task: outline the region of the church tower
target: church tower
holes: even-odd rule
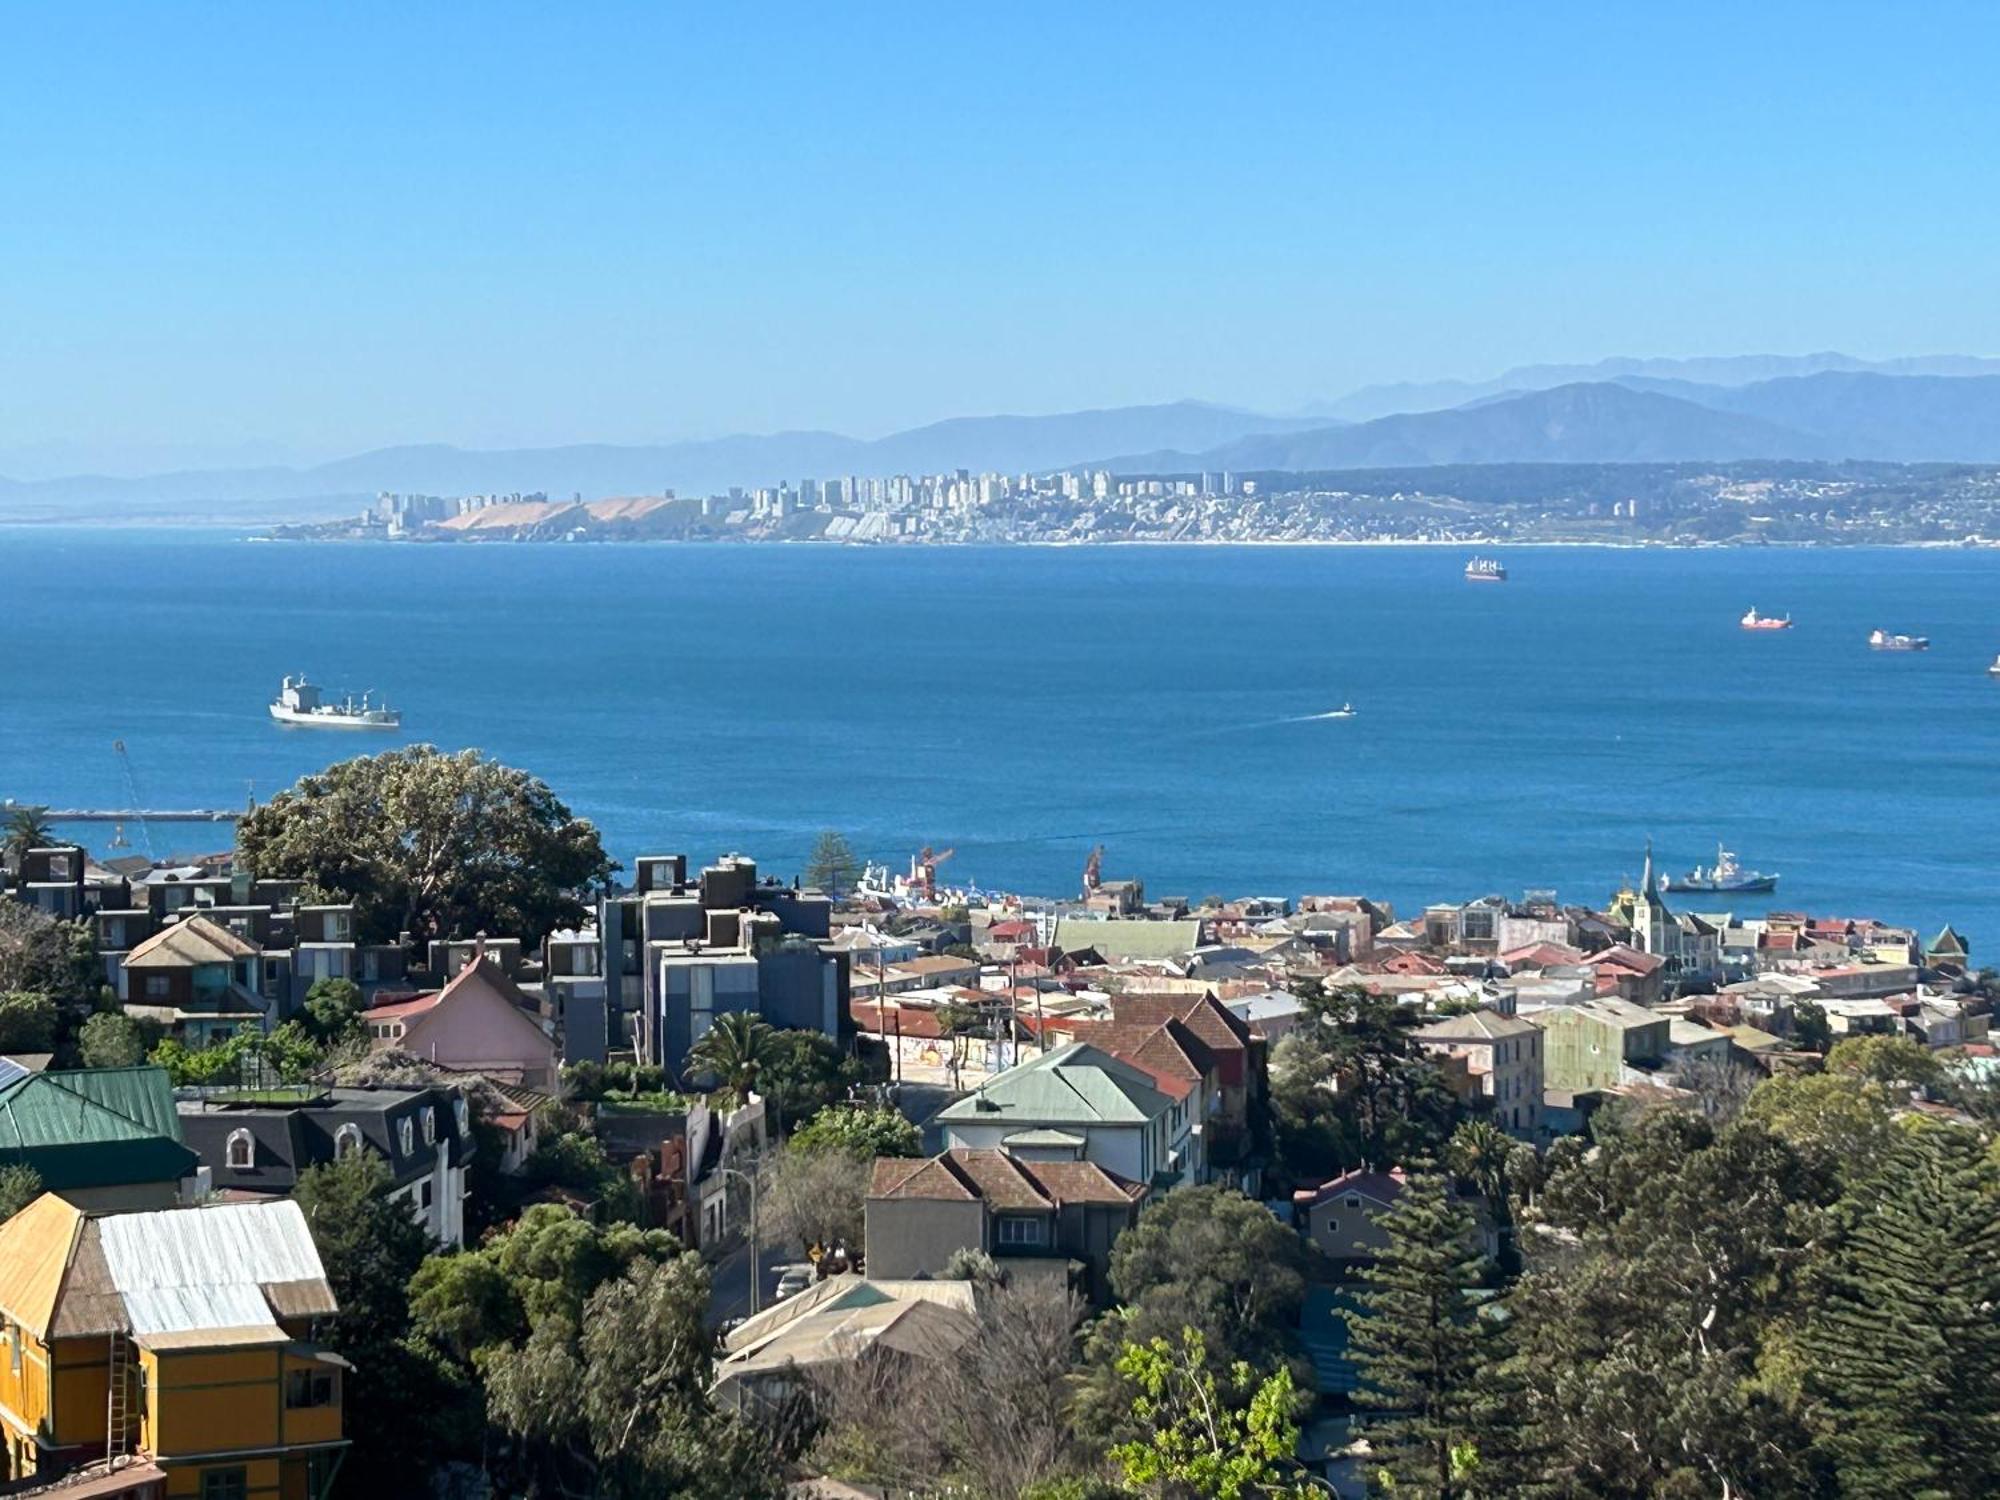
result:
[[[1643,878],[1632,905],[1633,943],[1639,950],[1672,962],[1677,957],[1679,929],[1660,889],[1654,865],[1652,845],[1648,838],[1645,853]]]

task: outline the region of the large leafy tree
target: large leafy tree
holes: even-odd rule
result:
[[[27,991],[0,993],[0,1052],[47,1052],[53,1050],[57,1038],[58,1012],[55,1002],[45,994]]]
[[[798,1029],[780,1029],[759,1073],[759,1092],[770,1102],[780,1126],[805,1120],[832,1103],[849,1097],[850,1091],[864,1080],[863,1065],[834,1039],[817,1032]]]
[[[870,1160],[879,1156],[913,1157],[919,1154],[921,1138],[918,1128],[898,1111],[891,1107],[859,1108],[836,1106],[823,1109],[792,1136],[791,1147],[800,1151],[840,1150]]]
[[[1417,1019],[1394,1001],[1353,988],[1328,988],[1315,984],[1300,990],[1307,1008],[1300,1024],[1277,1045],[1271,1064],[1271,1100],[1280,1159],[1294,1179],[1316,1181],[1356,1166],[1387,1163],[1438,1153],[1456,1123],[1458,1106],[1434,1064],[1411,1036]]]
[[[318,893],[354,902],[362,936],[376,942],[394,941],[404,931],[417,940],[488,933],[514,936],[531,946],[554,928],[582,920],[587,895],[614,870],[591,823],[575,817],[542,781],[470,750],[448,754],[427,745],[344,761],[304,779],[243,819],[237,827],[240,862],[262,877],[300,879]]]
[[[4,1222],[39,1197],[43,1191],[43,1184],[38,1174],[30,1167],[23,1165],[0,1166],[0,1224]]]
[[[1260,1378],[1250,1365],[1240,1361],[1218,1376],[1200,1332],[1188,1327],[1178,1341],[1159,1336],[1125,1348],[1118,1359],[1118,1373],[1134,1390],[1131,1419],[1139,1434],[1109,1451],[1129,1482],[1154,1494],[1236,1500],[1277,1493],[1286,1471],[1292,1469],[1299,1432],[1294,1418],[1298,1401],[1288,1368]]]
[[[79,1060],[85,1068],[125,1067],[145,1061],[148,1045],[146,1030],[133,1018],[117,1012],[104,1012],[92,1016],[84,1022],[77,1036]]]
[[[690,1078],[704,1079],[730,1103],[741,1102],[760,1087],[766,1069],[781,1055],[777,1030],[753,1012],[728,1012],[718,1017],[689,1050],[683,1069]]]
[[[1478,1242],[1476,1220],[1439,1172],[1420,1165],[1409,1173],[1395,1203],[1375,1219],[1388,1240],[1375,1262],[1362,1270],[1356,1310],[1346,1317],[1361,1382],[1355,1399],[1367,1414],[1362,1429],[1371,1449],[1371,1460],[1393,1483],[1393,1491],[1445,1499],[1516,1493],[1510,1463],[1516,1417],[1498,1412],[1496,1372],[1504,1360],[1503,1325],[1481,1313],[1490,1266]]]
[[[1971,1130],[1931,1126],[1902,1133],[1867,1194],[1856,1194],[1849,1223],[1800,1340],[1813,1414],[1844,1497],[1904,1496],[1956,1500],[2000,1493],[2000,1303],[2000,1175],[1989,1142]]]
[[[500,1425],[528,1446],[536,1478],[563,1494],[590,1494],[609,1500],[646,1500],[667,1495],[693,1500],[750,1500],[783,1492],[778,1460],[764,1434],[715,1406],[709,1395],[715,1343],[705,1324],[710,1278],[699,1257],[689,1252],[667,1261],[639,1261],[592,1293],[579,1320],[557,1314],[538,1321],[525,1343],[493,1349],[484,1360],[489,1409]]]
[[[23,902],[0,901],[0,992],[21,992],[45,995],[64,1008],[88,1007],[104,987],[89,923],[57,920]]]

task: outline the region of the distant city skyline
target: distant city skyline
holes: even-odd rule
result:
[[[1193,398],[1283,415],[1376,382],[1486,379],[1519,364],[1836,349],[1869,359],[2000,350],[2000,290],[1986,268],[2000,206],[1982,191],[2000,122],[1985,76],[2000,14],[1976,6],[1832,7],[1251,9],[1022,7],[995,14],[917,6],[715,13],[637,6],[423,13],[366,4],[329,12],[85,4],[9,14],[18,75],[0,111],[10,208],[0,247],[0,476],[308,463],[406,442],[497,448],[823,429],[868,439],[952,416],[1056,412]]]

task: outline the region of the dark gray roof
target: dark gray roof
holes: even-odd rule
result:
[[[398,1187],[432,1172],[438,1143],[445,1144],[451,1165],[462,1164],[472,1151],[472,1140],[458,1132],[455,1104],[459,1091],[447,1088],[338,1088],[319,1089],[302,1103],[232,1103],[227,1093],[202,1096],[185,1089],[176,1101],[184,1140],[210,1170],[215,1189],[260,1192],[288,1192],[304,1170],[335,1160],[337,1135],[345,1124],[356,1126],[366,1147],[386,1160]],[[253,1145],[252,1165],[244,1170],[228,1166],[228,1141],[237,1130],[249,1130]],[[411,1149],[403,1151],[400,1124],[409,1120]],[[436,1140],[425,1140],[424,1116],[432,1117]]]

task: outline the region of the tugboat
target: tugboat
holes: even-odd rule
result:
[[[1872,632],[1868,640],[1869,648],[1880,651],[1907,652],[1927,650],[1930,644],[1928,637],[1889,633],[1878,628]]]
[[[1475,557],[1466,564],[1464,576],[1468,582],[1506,582],[1508,574],[1505,567],[1498,559]]]
[[[1739,620],[1740,627],[1745,630],[1760,631],[1778,631],[1792,629],[1792,620],[1788,614],[1782,617],[1761,616],[1753,605]]]
[[[1698,866],[1684,876],[1667,879],[1666,890],[1674,892],[1768,893],[1775,890],[1779,875],[1743,869],[1738,865],[1734,854],[1718,843],[1715,865],[1708,868]]]
[[[386,705],[371,706],[367,693],[357,702],[350,693],[339,704],[324,701],[321,689],[301,675],[295,679],[289,675],[282,679],[281,695],[268,706],[271,717],[282,724],[318,728],[374,730],[393,730],[401,727],[401,712]]]

